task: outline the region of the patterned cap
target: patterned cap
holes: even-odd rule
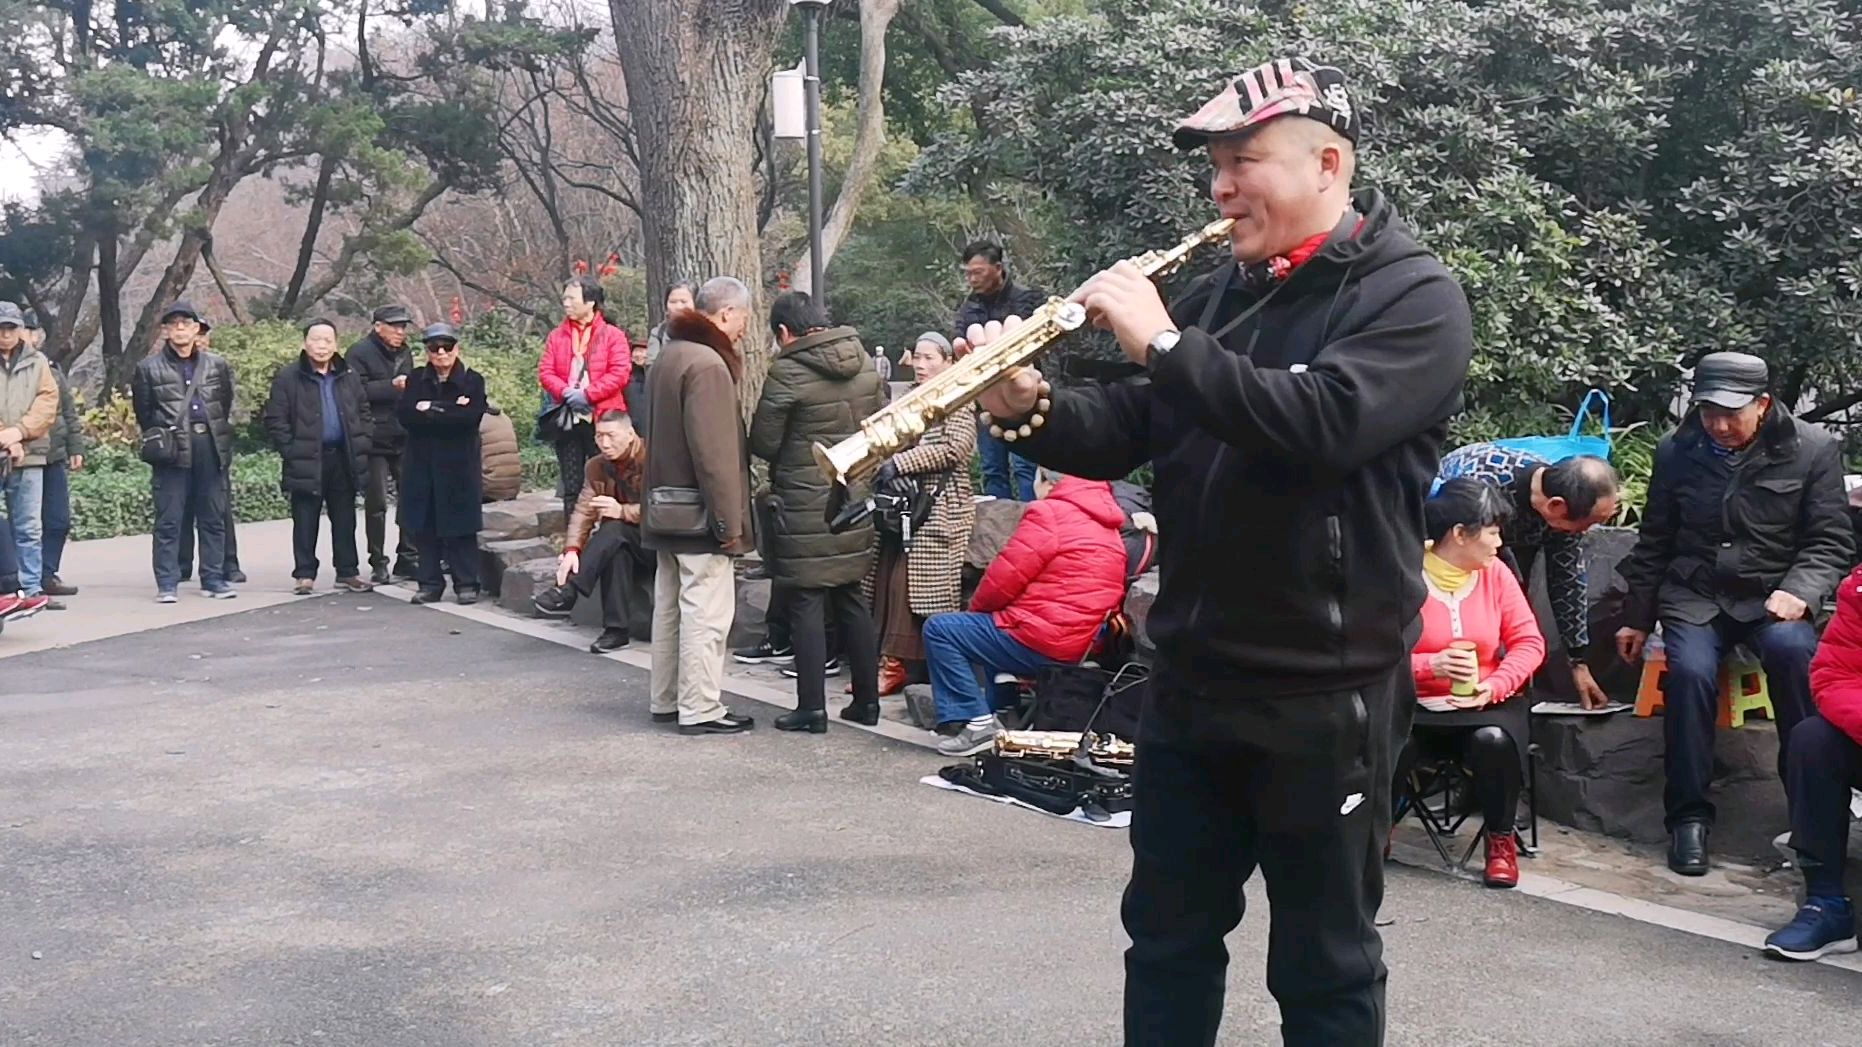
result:
[[[1283,115],[1300,115],[1323,122],[1356,145],[1360,128],[1357,112],[1347,92],[1344,74],[1338,68],[1317,65],[1304,57],[1276,59],[1241,74],[1222,91],[1176,128],[1172,140],[1179,149],[1193,149],[1213,137],[1233,134]]]

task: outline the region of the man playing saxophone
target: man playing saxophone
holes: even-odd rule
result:
[[[1132,873],[1121,911],[1132,945],[1126,954],[1125,1041],[1128,1045],[1213,1045],[1223,1008],[1227,956],[1222,939],[1243,917],[1243,886],[1258,866],[1271,894],[1267,984],[1281,1007],[1284,1043],[1355,1047],[1383,1042],[1385,969],[1374,918],[1384,892],[1381,853],[1389,829],[1392,764],[1415,704],[1408,660],[1422,598],[1423,505],[1473,352],[1466,297],[1445,267],[1418,244],[1381,193],[1351,190],[1360,122],[1341,71],[1294,57],[1248,70],[1175,130],[1178,148],[1207,147],[1215,204],[1234,223],[1228,260],[1167,307],[1152,283],[1127,261],[1098,274],[1071,296],[1149,375],[1131,383],[1044,392],[1038,372],[1023,368],[984,393],[979,402],[1023,454],[1064,473],[1111,480],[1153,463],[1162,584],[1147,623],[1159,655],[1137,745]],[[979,346],[1016,323],[970,331]]]

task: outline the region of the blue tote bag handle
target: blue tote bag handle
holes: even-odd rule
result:
[[[1604,441],[1609,442],[1611,429],[1610,398],[1602,389],[1592,388],[1581,402],[1574,416],[1574,420],[1569,436],[1575,438],[1583,435],[1583,426],[1594,400],[1601,403],[1601,418]]]

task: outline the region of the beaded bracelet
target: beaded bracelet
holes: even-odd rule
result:
[[[1038,391],[1039,398],[1034,411],[1022,424],[1004,429],[1001,425],[997,424],[988,412],[981,412],[981,417],[991,435],[1006,442],[1014,442],[1018,439],[1032,437],[1034,430],[1042,427],[1046,420],[1045,415],[1051,408],[1051,385],[1043,380]]]

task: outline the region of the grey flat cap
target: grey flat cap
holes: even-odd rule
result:
[[[1717,352],[1703,357],[1697,365],[1694,373],[1692,401],[1696,404],[1706,403],[1733,410],[1744,408],[1769,390],[1769,369],[1765,361],[1757,356],[1735,352]]]
[[[449,341],[456,344],[459,340],[458,332],[453,325],[445,323],[434,323],[423,330],[421,337],[422,343],[437,341]]]
[[[25,319],[22,311],[18,305],[12,302],[0,301],[0,326],[25,327]]]

